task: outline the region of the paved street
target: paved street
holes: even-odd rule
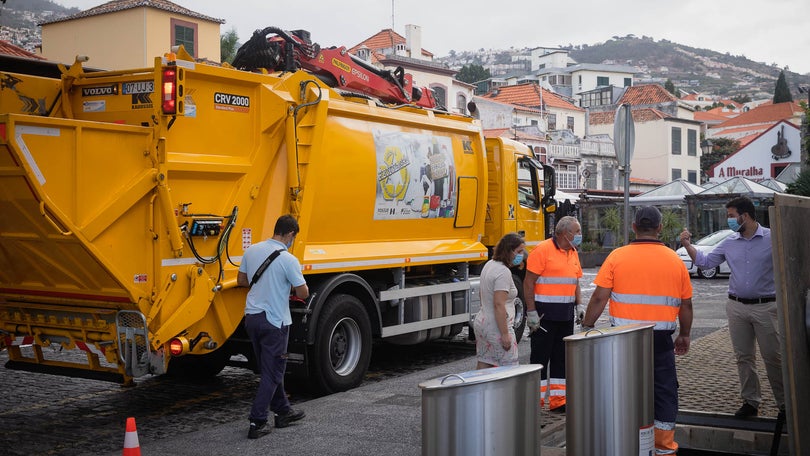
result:
[[[110,453],[120,450],[126,417],[134,416],[150,425],[138,428],[141,441],[156,441],[244,419],[259,379],[251,372],[243,368],[227,367],[217,378],[193,383],[169,377],[143,377],[135,388],[123,388],[115,384],[97,381],[15,371],[0,368],[0,382],[3,392],[0,398],[0,446],[7,455],[48,454],[71,455]],[[413,347],[376,345],[371,368],[366,378],[366,385],[410,374],[428,368],[471,357],[474,353],[473,345],[462,337],[450,342],[439,342]],[[693,279],[695,290],[695,320],[692,333],[694,341],[725,326],[724,307],[727,279],[704,280]],[[596,274],[596,269],[588,269],[582,282],[584,299],[588,299],[593,290],[592,281]],[[293,401],[300,404],[313,398],[295,386],[289,384]],[[542,418],[550,430],[562,417],[552,415]],[[68,358],[82,354],[73,352],[57,353]],[[8,355],[0,351],[0,363],[5,363]],[[691,408],[700,407],[700,402],[693,403]],[[521,345],[528,344],[525,338]]]

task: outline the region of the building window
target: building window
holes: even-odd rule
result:
[[[697,171],[693,170],[688,170],[688,175],[687,179],[690,183],[698,185],[697,178]]]
[[[680,179],[682,177],[682,173],[681,169],[674,169],[674,167],[671,171],[672,176],[672,180]]]
[[[597,76],[597,86],[608,86],[609,84],[609,77],[601,76]]]
[[[624,78],[624,87],[628,87],[632,86],[632,79],[630,78]]]
[[[597,189],[598,182],[597,169],[597,164],[585,164],[585,172],[582,173],[585,175],[585,188],[590,189]]]
[[[607,164],[603,164],[602,169],[602,190],[616,190],[615,183],[615,168],[611,165]]]
[[[672,127],[671,131],[672,140],[671,138],[672,154],[675,155],[681,155],[681,128],[677,127]]]
[[[547,118],[547,122],[548,124],[547,129],[550,131],[555,130],[557,129],[556,120],[556,114],[548,114]]]
[[[574,131],[574,125],[575,127],[574,121],[574,117],[570,116],[567,116],[567,129],[572,132]]]
[[[534,151],[535,154],[538,159],[541,163],[547,163],[547,151],[545,147],[535,146]]]
[[[447,106],[447,91],[445,87],[441,85],[432,85],[429,87],[433,90],[435,99],[436,99],[439,106]]]
[[[467,103],[465,95],[462,93],[458,93],[457,96],[457,109],[460,114],[464,114],[464,115],[468,114],[466,109]]]
[[[558,188],[563,189],[574,189],[578,188],[578,178],[577,165],[561,164],[559,165],[554,165],[557,181]]]
[[[697,131],[693,129],[687,129],[687,150],[689,156],[697,156]]]
[[[530,122],[530,125],[535,126],[539,125],[538,124],[538,121],[534,119],[533,118]]]
[[[170,22],[171,28],[171,40],[172,46],[183,45],[186,51],[193,56],[198,56],[197,41],[197,24],[172,18]]]

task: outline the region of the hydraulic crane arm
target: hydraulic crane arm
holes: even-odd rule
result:
[[[315,75],[332,87],[367,95],[388,103],[410,104],[431,109],[444,109],[437,102],[430,89],[414,87],[412,77],[399,66],[393,71],[378,68],[350,54],[345,47],[323,49],[316,43],[311,42],[309,32],[304,30],[286,31],[273,26],[255,32],[250,40],[238,50],[233,62],[235,68],[252,71],[261,68],[276,71],[293,71],[303,69]]]

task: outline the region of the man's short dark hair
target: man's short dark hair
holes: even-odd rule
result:
[[[727,208],[735,208],[738,214],[748,213],[750,217],[754,220],[756,220],[755,207],[751,199],[744,196],[739,197],[735,198],[728,202],[725,207]]]
[[[297,234],[300,230],[299,225],[296,219],[291,215],[281,215],[277,220],[274,230],[274,235],[285,235],[288,233],[293,232]]]

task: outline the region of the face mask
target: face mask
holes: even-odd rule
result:
[[[295,236],[294,236],[290,238],[290,239],[286,244],[286,248],[289,250],[291,247],[295,238]]]
[[[742,226],[738,221],[736,217],[731,217],[726,220],[730,229],[736,232],[738,232],[742,227]]]
[[[576,234],[570,242],[574,247],[578,247],[582,242],[582,235],[580,234]]]
[[[518,266],[519,265],[523,262],[524,256],[525,255],[521,252],[519,253],[517,253],[512,261],[512,265],[514,266]]]

